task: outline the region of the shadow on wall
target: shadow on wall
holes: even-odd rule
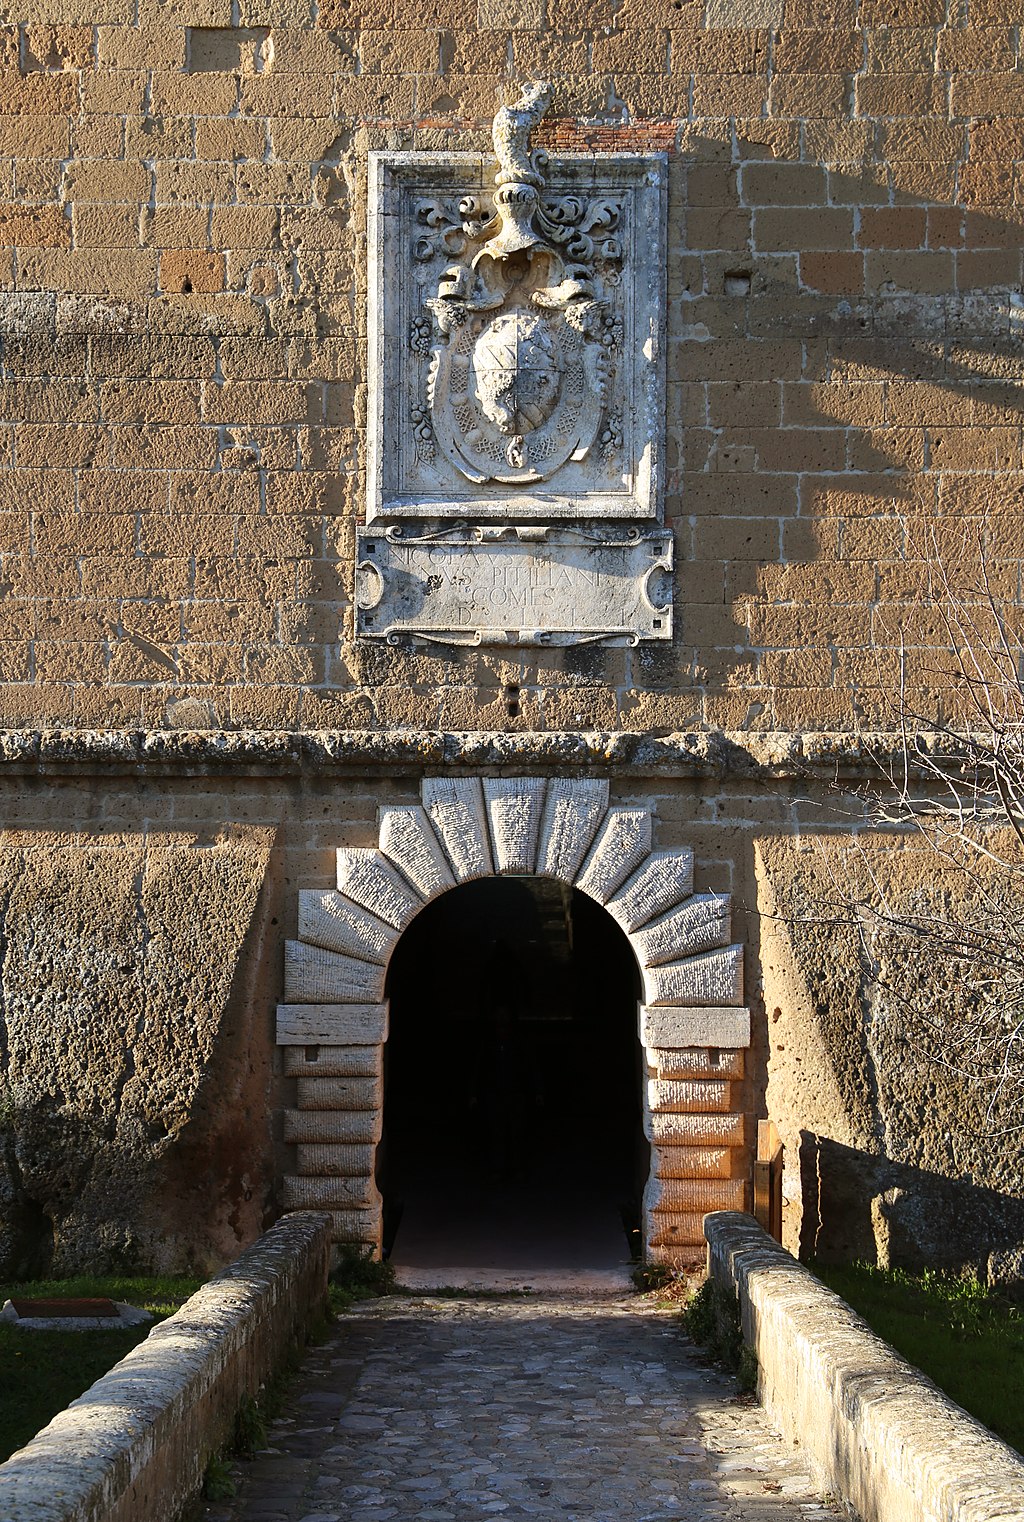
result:
[[[956,1180],[845,1145],[810,1131],[800,1131],[799,1162],[803,1204],[799,1257],[830,1262],[866,1261],[883,1267],[975,1269],[982,1280],[992,1277],[991,1254],[1024,1244],[1024,1200],[963,1180]]]

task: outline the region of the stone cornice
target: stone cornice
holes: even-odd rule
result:
[[[686,732],[658,735],[630,732],[367,731],[204,731],[164,730],[0,729],[0,775],[309,776],[382,772],[398,775],[419,775],[437,770],[591,772],[628,776],[670,776],[738,780],[876,778],[901,760],[902,738],[894,733]],[[937,749],[955,755],[956,743],[945,736],[922,735],[919,744],[934,755]]]

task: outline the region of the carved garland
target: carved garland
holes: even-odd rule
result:
[[[691,850],[653,851],[651,805],[610,807],[607,781],[530,778],[425,779],[419,805],[381,810],[378,848],[338,850],[338,890],[299,893],[299,939],[286,943],[285,1003],[278,1007],[278,1042],[284,1047],[286,1075],[297,1078],[297,1108],[285,1113],[285,1140],[296,1145],[297,1169],[283,1181],[285,1208],[327,1208],[334,1215],[335,1241],[381,1245],[381,1203],[374,1179],[374,1156],[382,1125],[382,1053],[387,1034],[386,973],[390,956],[403,931],[426,904],[461,883],[503,873],[545,875],[575,887],[602,904],[626,933],[642,972],[644,999],[639,1018],[649,1074],[645,1099],[645,1129],[651,1144],[651,1172],[645,1195],[645,1253],[654,1260],[676,1261],[700,1255],[703,1214],[709,1210],[744,1207],[744,1116],[735,1109],[733,1085],[743,1075],[743,1050],[749,1043],[749,1013],[742,1005],[743,946],[730,943],[730,898],[693,892]]]

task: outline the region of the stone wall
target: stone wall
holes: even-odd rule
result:
[[[336,887],[338,849],[377,847],[380,811],[419,804],[422,775],[568,775],[607,779],[613,807],[650,810],[655,852],[692,848],[694,890],[731,896],[731,940],[743,949],[751,1045],[720,1096],[687,1113],[749,1118],[731,1140],[750,1146],[750,1119],[768,1108],[787,1140],[790,1243],[814,1250],[975,1263],[1023,1238],[1016,1135],[987,1139],[966,1096],[942,1085],[934,1065],[908,1067],[896,1024],[877,1080],[863,1052],[869,1036],[857,959],[828,926],[808,924],[797,942],[775,917],[795,884],[814,908],[814,853],[790,843],[811,836],[845,839],[862,804],[853,790],[860,761],[827,737],[586,737],[445,736],[411,732],[389,736],[236,737],[230,747],[213,736],[82,737],[76,751],[67,736],[5,741],[3,854],[27,868],[4,913],[19,933],[5,953],[9,1061],[23,1102],[5,1116],[4,1272],[149,1263],[166,1268],[223,1262],[323,1172],[315,1140],[294,1130],[305,1087],[316,1109],[305,1043],[278,1046],[277,1007],[285,996],[285,942],[309,931],[299,913]],[[44,976],[26,990],[22,969],[33,945],[51,947]],[[729,1149],[732,1180],[749,1179],[749,1151]],[[55,874],[76,888],[68,904],[53,888]],[[345,1165],[333,1159],[335,1186],[344,1193]],[[839,767],[850,792],[828,789]],[[55,815],[68,826],[55,840]]]
[[[259,1],[179,0],[172,6],[32,0],[4,30],[0,146],[8,181],[0,220],[3,447],[0,451],[0,723],[122,727],[561,729],[850,728],[882,711],[900,633],[912,650],[940,639],[936,618],[916,608],[925,541],[950,554],[986,535],[997,592],[1015,596],[1022,540],[1018,349],[1021,222],[1014,177],[1023,97],[1016,15],[1000,0],[963,14],[943,1],[637,0],[447,0],[428,17],[398,0]],[[669,153],[667,519],[676,536],[678,631],[671,650],[410,653],[352,643],[352,552],[365,464],[365,175],[371,148],[486,150],[496,101],[509,82],[543,74],[555,87],[544,139],[554,152],[665,150]],[[925,707],[948,683],[921,671]]]
[[[328,1219],[310,1211],[287,1216],[195,1295],[0,1467],[0,1504],[7,1522],[149,1522],[192,1514],[209,1460],[232,1441],[240,1406],[255,1399],[289,1359],[299,1353],[327,1310]]]
[[[835,1497],[864,1522],[930,1522],[939,1517],[955,1517],[965,1522],[999,1522],[1020,1514],[1024,1505],[1024,1461],[874,1334],[847,1305],[769,1238],[749,1217],[725,1212],[707,1217],[708,1275],[737,1302],[745,1341],[757,1357],[758,1394],[772,1423],[805,1455],[823,1492]]]

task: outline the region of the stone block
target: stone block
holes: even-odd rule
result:
[[[728,1147],[709,1147],[665,1146],[652,1149],[652,1173],[662,1179],[692,1179],[696,1178],[727,1179],[731,1177],[736,1150]],[[299,1169],[304,1172],[315,1171],[310,1169]]]
[[[631,933],[691,895],[693,890],[693,853],[688,847],[676,850],[652,853],[648,859],[606,904],[608,911],[627,933]]]
[[[741,1005],[743,1000],[743,945],[734,945],[721,950],[711,951],[677,962],[643,970],[646,999],[648,1006],[718,1006]],[[742,1044],[731,1041],[723,1044],[734,1046]]]
[[[702,894],[692,896],[680,906],[657,918],[631,937],[631,943],[643,966],[650,967],[687,957],[713,948],[728,946],[731,932],[731,901],[728,895]]]
[[[681,1049],[661,1048],[647,1049],[647,1065],[659,1079],[701,1078],[740,1079],[744,1072],[744,1050],[719,1049],[712,1047],[695,1047]]]
[[[730,1085],[726,1080],[648,1080],[647,1088],[648,1104],[652,1113],[675,1112],[721,1112],[729,1109]]]
[[[381,1207],[364,1210],[329,1211],[332,1225],[332,1240],[336,1243],[351,1243],[376,1247],[379,1249],[382,1230],[382,1214]]]
[[[549,876],[568,884],[573,882],[608,808],[609,784],[605,779],[585,779],[551,778],[548,782],[547,793],[540,831],[540,839],[536,869],[540,874]]]
[[[381,1077],[350,1077],[346,1078],[299,1079],[297,1083],[297,1102],[300,1110],[314,1110],[347,1112],[356,1111],[378,1111],[382,1105],[383,1085]]]
[[[380,1141],[382,1127],[382,1113],[379,1109],[333,1111],[325,1110],[284,1111],[284,1141],[289,1144],[302,1143],[336,1145],[374,1144]]]
[[[342,848],[337,851],[337,887],[347,897],[399,930],[404,929],[423,905],[423,901],[386,857],[376,849]]]
[[[680,1257],[683,1261],[698,1261],[704,1257],[703,1212],[670,1214],[652,1212],[647,1219],[646,1241],[649,1249],[678,1250]]]
[[[740,1210],[744,1208],[747,1186],[743,1179],[725,1179],[717,1180],[665,1178],[651,1177],[644,1193],[644,1207],[646,1211],[659,1214],[704,1213],[723,1209]]]
[[[297,1147],[297,1172],[304,1177],[323,1175],[346,1178],[372,1177],[375,1163],[375,1149],[372,1145],[299,1143]]]
[[[284,991],[286,1002],[320,1004],[370,1003],[383,1000],[385,971],[383,967],[296,941],[286,941],[285,948]]]
[[[278,1004],[277,1009],[277,1044],[287,1046],[319,1046],[324,1049],[350,1047],[372,1047],[385,1041],[388,1030],[388,1003],[355,1003]]]
[[[288,1077],[337,1076],[364,1076],[378,1074],[382,1071],[383,1050],[381,1045],[331,1045],[315,1043],[284,1046],[284,1073]],[[356,1006],[325,1006],[329,1010],[345,1013]]]
[[[483,783],[494,863],[498,873],[531,874],[535,871],[539,830],[545,797],[546,782],[544,778],[486,778]]]
[[[367,1209],[378,1202],[379,1195],[371,1177],[331,1177],[325,1176],[301,1177],[287,1174],[283,1180],[282,1203],[286,1210],[309,1209]]]
[[[651,1049],[669,1048],[676,1049],[698,1047],[740,1049],[750,1046],[750,1014],[747,1008],[717,1007],[689,1008],[655,1008],[643,1005],[640,1010],[640,1039],[643,1045]]]
[[[421,794],[424,807],[441,841],[458,881],[462,882],[492,874],[493,868],[488,840],[488,828],[480,778],[460,777],[456,778],[427,778],[422,785]]]
[[[649,809],[614,808],[609,811],[588,854],[575,886],[604,905],[650,851],[652,839],[652,821]]]
[[[713,1146],[743,1147],[746,1139],[746,1127],[744,1117],[736,1113],[712,1114],[671,1112],[653,1113],[645,1106],[644,1122],[644,1134],[656,1146]]]
[[[379,825],[379,846],[382,853],[394,863],[425,900],[430,900],[455,885],[455,878],[423,808],[413,806],[381,810]]]
[[[353,955],[359,959],[385,965],[399,936],[399,931],[339,893],[328,890],[303,890],[299,892],[298,935],[303,942],[331,951]]]

